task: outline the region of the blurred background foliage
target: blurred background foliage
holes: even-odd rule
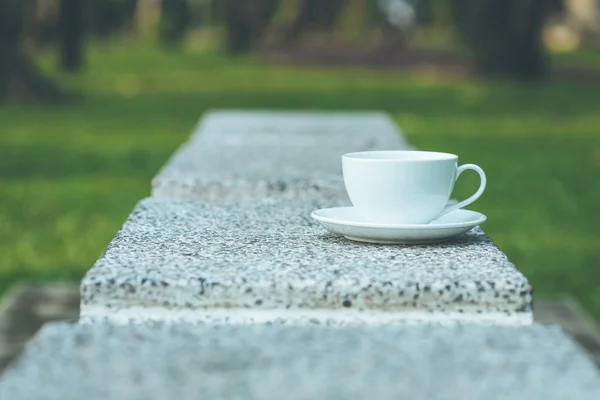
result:
[[[489,175],[488,190],[473,208],[488,214],[485,230],[534,285],[538,297],[567,294],[576,298],[600,321],[600,214],[596,211],[600,200],[600,45],[599,0],[0,0],[0,255],[0,293],[18,280],[66,279],[77,282],[93,264],[139,199],[149,194],[150,179],[189,135],[202,112],[217,108],[341,110],[383,110],[391,114],[411,143],[419,148],[455,152],[463,161],[481,164]],[[467,176],[457,187],[456,198],[465,197],[476,185],[476,177]]]
[[[222,48],[230,54],[242,54],[266,48],[296,48],[308,40],[322,42],[333,38],[347,46],[362,46],[364,50],[376,48],[384,52],[398,53],[410,47],[416,34],[426,32],[451,36],[470,61],[472,70],[480,75],[532,80],[542,79],[548,75],[548,59],[543,33],[555,31],[554,41],[578,40],[580,36],[597,32],[598,6],[594,0],[279,0],[0,0],[0,51],[3,55],[0,73],[0,99],[24,95],[42,99],[57,98],[61,92],[32,66],[32,56],[41,49],[57,48],[60,54],[60,67],[65,71],[76,72],[85,66],[85,49],[88,42],[153,33],[164,48],[177,49],[192,32],[211,30],[221,36]],[[596,14],[595,24],[569,10],[583,7],[581,3],[588,5],[587,14]],[[580,5],[567,7],[571,3]]]

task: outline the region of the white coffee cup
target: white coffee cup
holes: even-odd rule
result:
[[[486,175],[478,165],[470,164],[458,165],[458,156],[447,153],[423,151],[366,151],[346,154],[342,156],[343,178],[350,199],[357,212],[368,222],[380,224],[426,224],[447,213],[464,207],[476,201],[484,192],[486,185]],[[448,205],[454,185],[461,173],[471,168],[480,175],[481,181],[480,186],[476,193],[467,199],[456,204]]]

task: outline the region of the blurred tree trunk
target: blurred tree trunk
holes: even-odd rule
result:
[[[434,17],[435,9],[434,11],[435,3],[431,0],[419,0],[409,2],[414,6],[415,10],[416,18],[416,23],[421,26],[431,26],[434,22]]]
[[[84,0],[61,0],[60,4],[59,19],[60,39],[61,61],[61,67],[66,71],[73,72],[78,71],[83,67],[84,61],[84,12],[85,14]]]
[[[247,13],[245,8],[250,7],[247,0],[222,0],[225,8],[224,13],[226,28],[226,47],[228,52],[233,53],[240,53],[250,51],[252,46],[251,33],[251,24],[246,15]]]
[[[550,13],[560,9],[561,0],[453,0],[452,5],[453,14],[460,36],[470,49],[474,57],[475,67],[478,72],[485,75],[514,77],[524,79],[541,79],[547,72],[548,63],[541,36],[545,20]]]
[[[191,25],[191,10],[187,0],[161,0],[161,7],[160,39],[163,44],[169,46],[175,46],[181,43]]]
[[[25,11],[26,0],[0,0],[0,102],[12,98],[33,98],[46,100],[58,98],[60,91],[49,81],[40,75],[33,65],[24,48],[23,43]]]
[[[226,47],[229,53],[241,53],[251,51],[256,43],[262,36],[265,32],[271,19],[275,13],[278,4],[278,0],[222,0],[224,8],[224,13],[226,29]]]
[[[333,30],[335,24],[345,8],[348,4],[348,0],[303,0],[297,16],[289,30],[286,36],[286,40],[293,43],[297,41],[303,34],[311,30],[317,29],[329,31]]]
[[[137,1],[149,1],[147,0],[85,0],[89,2],[89,27],[88,31],[97,37],[105,39],[113,35],[124,31],[133,30],[134,26],[134,17],[137,5]]]

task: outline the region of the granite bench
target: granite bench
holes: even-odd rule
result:
[[[221,198],[226,196],[263,198],[269,196],[312,199],[329,197],[347,199],[341,176],[341,157],[344,153],[356,151],[402,149],[410,148],[391,119],[383,113],[326,113],[249,111],[215,111],[202,118],[190,140],[182,146],[167,163],[152,182],[152,197],[186,197]]]
[[[341,155],[350,151],[411,148],[391,119],[383,113],[326,113],[251,111],[214,111],[202,118],[190,140],[180,148],[152,182],[152,198],[141,202],[99,260],[82,280],[81,321],[91,322],[107,318],[120,321],[159,320],[220,323],[328,323],[332,324],[471,321],[502,324],[530,324],[532,320],[532,288],[527,280],[479,228],[452,242],[431,246],[378,246],[352,243],[329,234],[308,216],[315,208],[349,204],[341,173]]]
[[[122,321],[164,320],[210,323],[312,323],[343,324],[364,323],[385,324],[415,321],[447,322],[468,321],[503,324],[531,324],[532,287],[527,280],[479,228],[448,243],[424,246],[391,246],[356,243],[330,234],[309,216],[312,209],[323,205],[323,201],[279,199],[191,199],[149,198],[140,202],[99,260],[81,282],[81,317],[84,322],[107,318]]]
[[[595,400],[600,398],[600,376],[590,359],[560,329],[532,324],[532,287],[527,280],[479,227],[446,243],[424,246],[385,246],[352,242],[330,234],[308,216],[314,208],[347,204],[338,157],[347,151],[409,148],[391,121],[384,114],[366,113],[356,115],[260,112],[215,112],[202,119],[193,137],[178,151],[153,181],[152,197],[141,200],[98,261],[81,281],[81,316],[78,324],[47,324],[0,380],[0,399],[25,400],[115,399],[120,400],[209,398],[298,399],[494,399]]]
[[[46,326],[28,346],[19,360],[10,367],[0,380],[0,399],[21,400],[106,400],[229,399],[350,400],[359,399],[466,400],[595,400],[600,399],[600,378],[598,370],[576,345],[557,328],[536,325],[524,327],[463,326],[433,327],[428,325],[371,327],[275,326],[202,326],[182,324],[172,325],[165,324],[118,326],[103,324],[89,325],[57,323]]]

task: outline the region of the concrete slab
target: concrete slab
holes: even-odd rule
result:
[[[92,325],[72,325],[61,323],[46,326],[0,380],[0,398],[15,400],[85,400],[220,399],[320,399],[335,400],[370,399],[457,400],[469,399],[552,400],[596,400],[600,398],[600,376],[593,364],[578,347],[558,328],[537,326],[519,327],[466,326],[438,327],[423,325],[396,327],[345,327],[226,326],[222,327],[159,324],[130,326]]]
[[[341,169],[341,155],[353,151],[402,149],[410,148],[393,122],[386,114],[373,112],[359,113],[327,113],[259,111],[217,111],[208,114],[202,119],[190,140],[177,151],[152,182],[152,195],[156,197],[199,197],[208,198],[228,196],[262,197],[277,196],[296,198],[347,198],[343,184]]]
[[[575,300],[568,298],[546,299],[534,301],[534,321],[541,324],[551,324],[561,326],[561,328],[581,346],[586,350],[592,360],[600,367],[600,331],[597,324],[581,307]]]
[[[60,320],[76,320],[79,314],[79,285],[63,283],[50,283],[41,285],[20,285],[7,293],[0,305],[0,373],[17,354],[44,323]],[[591,359],[600,367],[600,332],[592,319],[581,308],[574,300],[567,298],[534,300],[534,321],[540,324],[551,324],[560,326],[563,331],[583,348]]]
[[[138,205],[101,257],[82,281],[81,317],[84,322],[107,318],[124,322],[146,320],[193,321],[207,323],[384,324],[403,323],[407,321],[436,322],[475,321],[489,323],[531,324],[532,286],[483,231],[477,228],[447,243],[424,246],[393,246],[356,243],[331,234],[310,218],[312,209],[332,204],[325,201],[227,199],[213,200],[148,198]]]
[[[0,304],[0,372],[5,368],[30,338],[46,322],[58,320],[77,320],[79,315],[79,291],[77,287],[64,283],[47,283],[43,284],[18,285],[11,289],[5,296]]]

